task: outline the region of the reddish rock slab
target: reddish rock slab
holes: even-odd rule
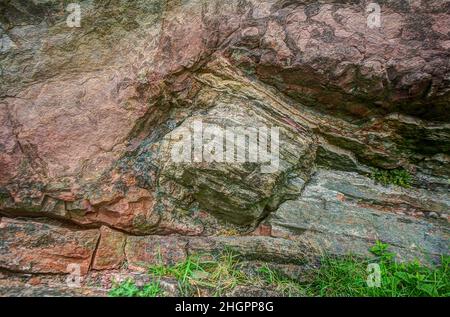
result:
[[[126,243],[125,251],[128,262],[128,268],[140,271],[146,270],[147,266],[156,264],[173,265],[186,259],[187,254],[186,250],[187,240],[181,237],[173,236],[144,236],[146,237],[129,236]]]
[[[80,230],[76,231],[63,227],[31,221],[26,221],[7,218],[3,217],[0,222],[0,267],[7,270],[31,273],[66,273],[73,272],[73,268],[79,265],[81,275],[88,273],[91,262],[99,237],[99,230]]]
[[[276,238],[265,236],[218,236],[216,237],[194,237],[189,240],[188,251],[188,255],[213,256],[217,256],[224,252],[231,252],[246,260],[258,260],[276,263],[293,264],[303,264],[315,259],[318,250],[310,245],[306,244],[301,241],[290,240],[281,238]]]
[[[96,270],[117,269],[121,267],[124,262],[125,258],[124,248],[127,240],[126,235],[120,232],[111,229],[103,225],[100,230],[100,240],[94,260],[92,268]]]
[[[315,252],[307,245],[300,242],[283,239],[259,236],[226,236],[204,237],[187,237],[175,236],[143,236],[141,237],[129,236],[127,240],[125,251],[128,263],[128,269],[135,271],[145,271],[148,266],[156,264],[171,265],[179,263],[185,260],[188,255],[195,255],[207,259],[218,256],[227,250],[235,254],[244,259],[251,260],[256,260],[271,261],[279,263],[302,263],[310,260]]]

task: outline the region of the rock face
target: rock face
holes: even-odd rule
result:
[[[29,222],[2,218],[0,224],[1,245],[0,259],[1,267],[13,271],[37,273],[67,273],[70,269],[69,265],[73,264],[78,265],[81,274],[86,274],[90,266],[99,236],[98,231],[94,230],[73,231],[65,228],[34,222]]]
[[[418,213],[433,213],[438,217],[446,214],[449,209],[449,201],[447,196],[435,194],[430,196],[428,192],[423,190],[405,190],[398,188],[386,188],[375,184],[370,180],[354,173],[319,170],[312,178],[298,199],[285,202],[270,217],[268,221],[271,225],[275,236],[284,237],[301,238],[321,246],[322,250],[337,254],[345,254],[350,251],[360,254],[368,254],[368,250],[374,240],[381,240],[390,244],[397,253],[406,259],[423,258],[425,253],[429,256],[438,259],[440,255],[449,253],[448,244],[450,237],[447,222],[433,221],[418,218]]]
[[[229,246],[247,257],[262,257],[281,262],[297,262],[323,252],[364,254],[376,238],[394,245],[402,258],[448,255],[448,232],[450,157],[450,1],[382,1],[380,25],[374,27],[367,21],[374,18],[365,1],[354,1],[212,0],[80,1],[81,27],[69,27],[64,4],[53,1],[26,2],[13,0],[0,3],[0,210],[1,218],[0,267],[5,270],[36,273],[64,273],[69,262],[79,264],[83,272],[118,268],[156,261],[159,248],[165,264],[184,258],[193,250],[214,250]],[[381,186],[368,177],[375,170],[403,169],[412,175],[411,187]],[[237,152],[227,152],[230,139]]]

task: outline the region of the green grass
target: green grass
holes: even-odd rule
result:
[[[280,272],[271,268],[265,263],[257,272],[260,279],[262,279],[262,283],[257,279],[253,279],[254,285],[258,285],[261,287],[268,286],[278,293],[282,295],[287,297],[304,295],[305,292],[301,284],[290,278],[286,276]]]
[[[313,282],[307,285],[308,293],[313,296],[342,296],[399,297],[422,296],[445,297],[450,296],[450,274],[449,270],[450,256],[442,256],[440,267],[429,267],[421,265],[418,261],[406,263],[398,263],[393,260],[395,254],[388,251],[389,246],[378,241],[377,244],[369,250],[377,257],[377,261],[371,260],[362,260],[353,256],[348,256],[340,258],[330,258],[324,259],[316,277]],[[367,269],[368,264],[373,262],[379,265],[381,276],[380,287],[369,287],[367,283],[368,274]]]
[[[205,259],[205,256],[197,255],[189,256],[185,261],[172,266],[167,266],[160,264],[149,267],[149,275],[156,277],[170,277],[175,278],[178,282],[178,287],[181,295],[188,296],[199,294],[201,288],[209,288],[214,296],[220,296],[237,285],[245,280],[245,276],[236,268],[239,262],[236,255],[229,251],[225,251],[216,259]]]
[[[441,266],[433,267],[422,266],[418,261],[406,263],[398,263],[394,260],[395,254],[389,251],[389,245],[378,242],[369,250],[376,258],[364,259],[351,255],[340,257],[324,257],[319,268],[312,272],[311,277],[307,282],[301,282],[291,278],[271,267],[267,264],[263,264],[251,274],[245,273],[237,256],[230,251],[226,251],[218,257],[213,259],[206,259],[201,256],[190,256],[184,261],[175,265],[154,265],[149,268],[149,274],[155,280],[169,277],[177,280],[180,296],[200,296],[205,293],[201,291],[207,289],[212,296],[223,296],[239,285],[244,285],[273,290],[284,296],[368,296],[373,297],[384,296],[393,297],[416,296],[450,296],[449,256],[442,256]],[[158,283],[150,284],[141,289],[135,286],[130,279],[114,287],[110,292],[109,296],[157,296],[162,293]],[[367,280],[369,275],[373,271],[367,271],[370,263],[376,263],[380,271],[380,287],[369,287]]]
[[[142,287],[138,287],[132,279],[128,279],[121,283],[115,283],[114,287],[107,293],[111,297],[156,297],[162,294],[162,290],[161,290],[159,282],[152,282],[147,284]]]
[[[385,186],[390,185],[390,184],[406,188],[408,188],[411,186],[412,178],[411,174],[407,171],[403,169],[395,169],[393,170],[376,170],[371,174],[371,178],[375,180],[376,182],[381,184]]]

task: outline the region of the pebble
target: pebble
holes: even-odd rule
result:
[[[35,286],[41,284],[41,279],[38,277],[33,277],[28,280],[28,284]]]

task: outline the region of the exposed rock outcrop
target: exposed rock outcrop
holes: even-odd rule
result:
[[[27,2],[12,0],[0,3],[0,215],[0,269],[34,273],[65,273],[68,262],[80,264],[83,274],[90,270],[118,269],[126,264],[138,269],[138,263],[154,262],[159,248],[166,263],[182,259],[193,250],[218,250],[228,245],[247,258],[257,257],[280,262],[298,262],[323,252],[364,254],[376,239],[391,243],[402,257],[435,258],[448,252],[449,233],[450,177],[450,1],[382,1],[380,27],[369,28],[365,1],[191,0],[81,1],[81,28],[69,28],[63,3],[52,1]],[[265,161],[253,156],[255,147],[239,162],[239,148],[251,146],[252,133],[257,133],[261,145],[260,128],[277,131],[265,140],[272,150],[279,148],[279,155],[268,154]],[[412,175],[411,187],[382,186],[368,176],[377,170],[403,169]],[[233,164],[221,160],[224,139],[215,137],[218,130],[224,137],[228,128],[250,138],[238,144]],[[189,162],[173,161],[174,149],[186,133],[195,138],[195,133],[201,133],[205,147],[197,153],[194,146],[180,156],[194,158]]]
[[[0,224],[0,230],[1,240],[0,267],[11,271],[37,273],[68,273],[68,267],[72,264],[77,265],[81,274],[86,274],[90,267],[99,237],[98,230],[91,230],[75,231],[58,226],[45,224],[38,222],[31,222],[9,219],[2,217]]]

